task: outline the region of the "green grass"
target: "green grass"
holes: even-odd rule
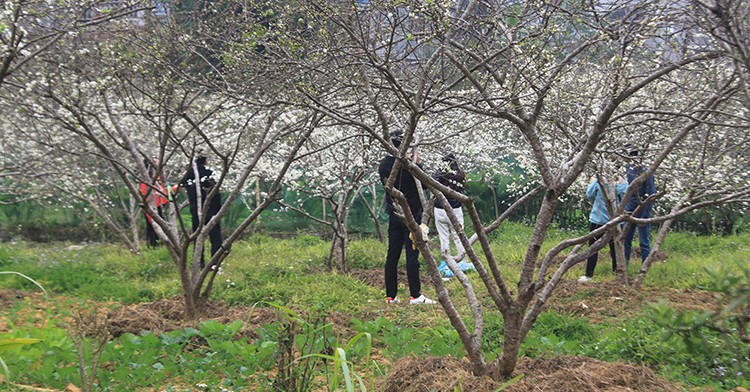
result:
[[[33,278],[51,292],[58,293],[72,293],[82,298],[101,300],[116,300],[128,303],[137,302],[146,298],[142,298],[142,290],[170,274],[173,269],[165,250],[152,251],[159,254],[151,254],[147,252],[142,256],[136,256],[121,247],[100,245],[36,244],[17,243],[9,245],[1,263],[4,269],[17,271]],[[18,279],[0,282],[3,287],[12,287],[22,289],[31,289],[31,283]],[[9,250],[14,252],[13,256],[7,257]]]
[[[383,288],[369,286],[344,274],[328,272],[325,267],[329,242],[304,234],[290,240],[257,235],[235,244],[217,279],[212,299],[238,305],[275,303],[304,311],[339,312],[351,316],[351,333],[370,333],[375,348],[386,362],[367,367],[370,377],[381,377],[390,363],[403,356],[449,355],[460,357],[465,354],[459,338],[439,307],[386,306],[381,302]],[[137,256],[116,245],[33,244],[20,242],[0,244],[0,270],[20,272],[38,281],[51,293],[54,303],[47,326],[41,329],[34,303],[20,300],[0,312],[10,332],[0,333],[0,339],[14,337],[41,337],[44,341],[3,356],[19,382],[62,388],[69,382],[78,383],[75,355],[63,316],[86,300],[131,303],[181,295],[173,264],[164,249],[147,250]],[[255,331],[256,340],[234,337],[230,324],[174,331],[166,335],[125,335],[110,342],[105,350],[104,390],[123,390],[146,386],[155,390],[240,390],[251,383],[266,391],[272,383],[274,360],[268,358],[280,343],[281,324],[269,324]],[[593,323],[585,318],[548,311],[541,314],[521,348],[522,356],[545,357],[564,354],[584,355],[606,361],[622,361],[648,365],[666,378],[687,387],[747,388],[748,345],[716,333],[706,334],[711,349],[701,354],[691,353],[677,338],[662,339],[663,331],[644,315]],[[655,263],[646,280],[646,286],[673,289],[699,289],[708,281],[704,268],[746,263],[750,260],[750,234],[727,237],[697,237],[683,233],[670,234],[663,248],[669,255],[665,263]],[[514,287],[531,229],[523,225],[508,224],[493,234],[492,247],[510,286]],[[374,238],[354,239],[349,250],[349,262],[352,269],[382,269],[386,246]],[[483,343],[489,361],[499,354],[502,346],[503,319],[487,305]],[[0,278],[0,287],[36,291],[26,280],[3,274]],[[470,315],[459,284],[454,280],[447,283],[460,313]],[[325,328],[298,333],[344,346],[345,341],[336,341]],[[553,229],[543,249],[547,249],[571,233]],[[490,304],[476,273],[469,275],[484,303]],[[580,300],[597,293],[594,289],[577,291]],[[360,349],[353,349],[358,360],[366,357]],[[194,386],[208,381],[211,387],[199,389]],[[566,279],[576,279],[579,271],[573,270]],[[612,280],[612,275],[601,273],[601,280]],[[639,266],[631,264],[629,273],[634,274]],[[435,293],[431,287],[423,288],[429,296]]]
[[[750,234],[745,234],[727,237],[707,236],[698,236],[688,233],[671,233],[666,239],[662,249],[668,256],[664,263],[655,262],[645,282],[646,286],[670,287],[679,289],[703,287],[708,280],[704,269],[709,266],[715,268],[720,266],[729,267],[736,266],[740,263],[747,263],[750,258]],[[634,271],[639,267],[641,263],[636,263]]]

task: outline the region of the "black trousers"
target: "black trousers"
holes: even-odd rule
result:
[[[157,247],[159,244],[159,240],[157,235],[154,229],[152,220],[148,214],[144,212],[144,216],[146,220],[146,238],[148,246],[153,247]],[[157,210],[158,215],[163,218],[162,208],[159,206]]]
[[[587,260],[586,270],[585,275],[588,277],[593,277],[594,272],[598,259],[598,251],[590,256]],[[611,240],[609,243],[610,254],[612,259],[612,270],[615,271],[616,269],[616,254],[615,250],[614,241]],[[593,223],[590,223],[590,231],[595,230],[603,225]],[[589,245],[591,245],[602,236],[596,236],[589,240]]]
[[[211,256],[215,255],[221,248],[222,242],[221,225],[219,221],[211,230],[209,233],[209,237],[211,245]],[[199,216],[197,210],[191,210],[192,224],[192,233],[199,227]],[[210,220],[214,216],[217,211],[210,209],[209,210],[206,217],[206,222]],[[200,267],[203,268],[205,267],[205,262],[203,253],[202,252],[200,262]]]
[[[412,242],[409,238],[410,232],[402,220],[394,214],[389,214],[388,239],[388,247],[385,268],[385,275],[386,297],[396,298],[398,288],[398,280],[397,269],[402,249],[405,250],[407,275],[410,292],[410,296],[416,298],[421,295],[421,285],[419,277],[419,260],[418,262],[419,251],[412,248]],[[418,224],[421,218],[421,213],[415,215]]]

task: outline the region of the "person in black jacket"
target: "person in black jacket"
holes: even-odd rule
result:
[[[453,228],[447,213],[441,204],[436,200],[434,208],[435,225],[439,236],[441,252],[444,254],[450,252],[450,237],[452,235],[459,259],[465,253],[465,249],[461,243],[457,233]],[[443,167],[431,175],[435,180],[457,192],[464,193],[466,182],[465,173],[461,170],[454,155],[450,153],[443,157]],[[445,196],[457,219],[461,225],[461,229],[463,229],[463,213],[461,205],[459,201],[447,195]]]
[[[195,160],[195,167],[197,168],[198,180],[196,182],[196,175],[193,165],[189,167],[179,186],[186,189],[190,206],[190,211],[192,219],[192,233],[200,228],[200,216],[198,207],[200,203],[203,208],[207,208],[204,224],[212,219],[213,216],[217,214],[221,207],[221,196],[219,192],[207,203],[208,195],[216,184],[212,171],[206,167],[207,159],[204,155],[198,155]],[[222,242],[221,226],[219,221],[210,231],[209,234],[211,245],[211,257],[221,249]],[[203,253],[201,255],[200,265],[203,269],[205,265]]]
[[[400,302],[397,296],[398,286],[397,267],[403,248],[406,254],[406,265],[411,304],[431,304],[435,302],[422,295],[419,274],[419,252],[413,246],[409,230],[402,219],[395,212],[391,196],[386,192],[385,199],[387,212],[389,216],[388,237],[388,246],[385,269],[386,302],[390,304]],[[407,200],[409,208],[415,220],[420,225],[423,211],[415,179],[411,173],[401,166],[395,180],[395,188],[402,192]],[[381,160],[378,171],[381,181],[384,185],[392,171],[396,158],[388,155]],[[398,148],[402,140],[402,132],[392,132],[390,136],[393,144]],[[417,155],[415,161],[418,165],[419,160]]]

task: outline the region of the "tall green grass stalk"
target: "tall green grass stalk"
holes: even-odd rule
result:
[[[364,359],[369,369],[370,357],[372,346],[372,335],[367,332],[360,332],[343,345],[332,342],[328,334],[332,324],[328,323],[321,325],[319,316],[314,315],[309,318],[313,321],[307,320],[291,309],[277,304],[267,304],[281,312],[287,319],[279,329],[278,360],[277,387],[284,387],[288,390],[305,391],[310,389],[316,370],[325,372],[328,383],[328,390],[333,391],[339,390],[343,381],[346,392],[354,392],[356,381],[360,391],[366,392],[367,388],[362,377],[353,370],[354,362],[348,359],[350,353],[355,352],[355,346],[363,339],[366,344],[364,348],[365,354]],[[322,369],[317,368],[322,364]]]

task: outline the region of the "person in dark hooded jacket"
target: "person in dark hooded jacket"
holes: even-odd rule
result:
[[[406,254],[406,263],[407,275],[410,293],[410,304],[433,304],[434,301],[422,295],[419,274],[419,252],[413,245],[409,230],[403,221],[395,212],[391,196],[386,192],[385,198],[387,211],[389,215],[388,236],[388,246],[385,269],[386,303],[392,304],[400,302],[397,297],[398,283],[397,266],[403,249]],[[402,192],[406,198],[411,212],[415,220],[420,225],[423,211],[415,178],[402,165],[395,180],[395,188]],[[381,160],[378,170],[381,181],[384,185],[390,175],[396,160],[394,156],[388,155]],[[402,140],[402,133],[397,131],[390,134],[393,145],[399,147]],[[419,162],[418,156],[414,162]]]
[[[646,178],[632,195],[625,208],[626,213],[632,213],[634,217],[645,219],[651,217],[653,206],[653,201],[646,202],[649,196],[656,194],[655,180],[653,175]],[[642,262],[646,260],[650,253],[650,224],[644,224],[640,225],[631,225],[629,230],[625,233],[624,244],[624,251],[626,262],[629,262],[632,249],[632,244],[636,229],[638,233]],[[639,149],[630,144],[625,146],[629,159],[629,163],[626,167],[627,173],[627,180],[629,184],[646,171],[646,169],[639,161]],[[636,213],[634,213],[640,205],[642,208]]]
[[[207,204],[207,199],[209,194],[216,185],[216,181],[213,177],[213,171],[206,167],[207,159],[204,155],[199,155],[195,160],[195,165],[197,169],[198,180],[196,180],[196,174],[192,164],[178,186],[185,189],[187,193],[192,221],[192,233],[199,229],[200,225],[199,203],[207,210],[204,224],[209,221],[217,214],[221,207],[221,196],[218,192]],[[221,249],[222,242],[221,226],[219,221],[210,231],[209,236],[211,247],[211,257]],[[205,265],[204,256],[201,255],[200,265],[202,269]]]

